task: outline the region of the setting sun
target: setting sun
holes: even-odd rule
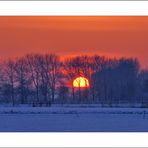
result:
[[[82,88],[86,87],[89,87],[89,83],[88,79],[87,79],[84,77],[76,77],[78,78],[74,79],[73,83],[73,87],[84,87]]]

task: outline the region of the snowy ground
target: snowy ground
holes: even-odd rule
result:
[[[113,132],[148,132],[148,109],[140,108],[109,108],[87,107],[63,107],[43,107],[42,108],[38,107],[32,108],[34,107],[0,107],[0,131],[3,132],[59,132]]]

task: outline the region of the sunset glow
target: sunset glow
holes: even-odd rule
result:
[[[148,67],[147,52],[148,46],[147,42],[148,34],[148,16],[134,16],[43,16],[5,16],[7,17],[0,16],[0,52],[1,58],[5,58],[17,56],[22,56],[29,53],[50,53],[54,51],[56,53],[63,57],[67,57],[76,55],[85,54],[90,55],[97,54],[109,57],[135,57],[139,59],[141,66],[145,68]]]
[[[88,79],[87,79],[84,77],[76,77],[78,78],[74,79],[73,83],[73,87],[79,87],[84,88],[89,87],[89,83]]]

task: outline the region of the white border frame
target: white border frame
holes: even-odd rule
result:
[[[42,15],[48,16],[49,15],[56,15],[60,16],[67,15],[69,16],[74,15],[89,15],[87,16],[96,15],[101,15],[99,16],[106,15],[110,16],[114,15],[118,16],[123,15],[134,15],[132,16],[148,15],[148,1],[121,1],[0,1],[0,15],[8,16],[20,15],[18,16],[27,15],[33,15],[33,16],[37,15],[41,16]]]
[[[84,133],[1,133],[0,136],[0,146],[3,147],[99,147],[147,147],[148,145],[147,141],[148,137],[148,133],[88,133],[82,132]]]
[[[114,2],[108,1],[68,1],[11,1],[0,1],[0,15],[5,16],[12,16],[16,15],[22,16],[31,15],[35,16],[36,15],[56,15],[60,16],[65,15],[95,15],[103,16],[101,15],[106,15],[110,16],[115,15],[117,16],[122,15],[142,16],[140,15],[147,16],[148,14],[148,1],[112,1]],[[148,145],[147,138],[148,140],[148,133],[0,133],[0,146],[3,147],[61,147],[99,147],[97,146],[104,147],[139,147],[147,147]]]

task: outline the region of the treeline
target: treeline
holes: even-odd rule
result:
[[[14,106],[20,104],[29,104],[33,106],[49,106],[53,103],[58,103],[62,104],[67,103],[97,103],[103,106],[111,106],[115,105],[118,106],[122,104],[134,106],[138,104],[144,107],[146,107],[148,103],[148,71],[142,71],[139,64],[138,60],[133,58],[126,58],[114,59],[96,55],[92,56],[79,56],[67,58],[63,60],[60,60],[60,57],[54,54],[29,54],[22,57],[1,61],[0,68],[0,100],[1,104],[6,103],[12,104]],[[72,84],[74,79],[80,76],[86,77],[89,81],[91,87],[85,88],[74,88]]]

